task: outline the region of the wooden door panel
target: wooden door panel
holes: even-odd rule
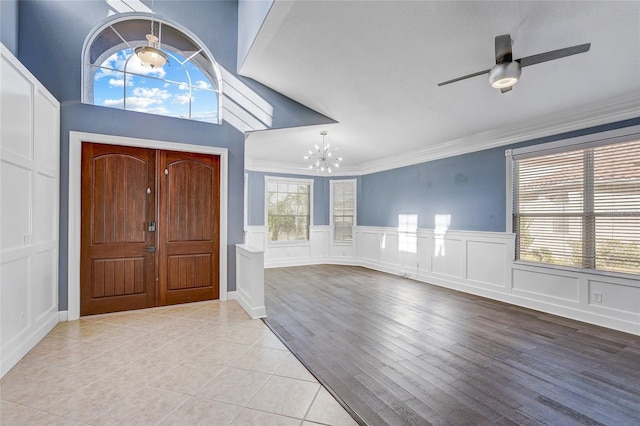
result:
[[[147,201],[143,195],[148,187],[147,177],[149,164],[142,159],[127,155],[107,154],[92,159],[92,170],[94,177],[92,192],[93,196],[91,205],[93,226],[92,231],[92,244],[136,242],[146,243],[145,239],[146,235],[144,217],[146,217]]]
[[[213,187],[217,180],[214,176],[215,171],[213,165],[190,159],[191,160],[178,160],[167,165],[168,177],[167,206],[169,219],[171,224],[168,228],[168,241],[172,242],[185,241],[212,241],[213,237],[212,214],[214,207],[212,197],[206,194],[213,194]]]
[[[147,251],[148,247],[155,245],[155,235],[146,228],[149,221],[155,220],[155,151],[147,149],[83,143],[82,176],[81,314],[85,315],[154,306],[156,297],[155,280],[155,255]]]
[[[145,282],[144,267],[145,257],[139,257],[137,258],[105,259],[94,259],[92,267],[91,292],[92,298],[96,298],[125,295],[145,293]]]
[[[161,219],[159,272],[160,292],[160,304],[170,304],[213,299],[219,298],[218,266],[219,262],[218,246],[219,224],[219,157],[210,155],[164,151],[160,156],[161,181],[160,198]]]
[[[178,255],[168,256],[167,272],[168,276],[168,281],[167,285],[169,291],[190,288],[205,288],[213,286],[211,266],[212,260],[212,256],[209,252],[204,254],[188,255]]]

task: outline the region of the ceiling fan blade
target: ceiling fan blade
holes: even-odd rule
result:
[[[511,91],[513,86],[508,86],[510,87],[501,88],[501,93],[505,93]]]
[[[496,65],[504,62],[512,62],[512,40],[510,34],[498,36],[495,37],[495,47]]]
[[[459,81],[470,78],[485,74],[488,74],[490,70],[488,69],[486,70],[481,71],[471,74],[467,75],[450,80],[436,84],[439,86],[441,86],[445,85]]]
[[[544,62],[554,60],[573,55],[589,51],[591,43],[587,43],[583,44],[565,48],[547,52],[517,59],[515,60],[520,63],[522,67],[533,65]]]

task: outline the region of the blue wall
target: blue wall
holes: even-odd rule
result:
[[[20,60],[61,103],[61,166],[59,296],[59,310],[67,310],[68,196],[68,161],[69,131],[78,131],[217,147],[227,148],[229,152],[228,257],[228,291],[235,291],[235,243],[242,243],[242,233],[244,170],[244,134],[225,123],[221,125],[158,116],[97,106],[81,104],[81,75],[83,43],[92,30],[107,18],[110,9],[105,1],[68,1],[24,0],[19,2],[18,51]],[[174,0],[170,1],[156,1],[154,7],[158,15],[170,22],[188,29],[206,45],[221,66],[233,73],[236,69],[237,49],[237,1],[216,1]],[[251,80],[236,76],[243,83],[274,107],[273,127],[287,127],[331,122],[331,120]],[[150,7],[151,1],[143,1]]]
[[[398,227],[397,218],[399,213],[418,213],[418,224],[419,228],[434,229],[434,214],[451,214],[451,229],[458,230],[504,232],[506,227],[506,169],[505,150],[507,149],[543,143],[640,124],[640,118],[620,122],[542,138],[508,146],[471,153],[391,170],[362,176],[358,194],[358,224],[368,226]]]
[[[0,0],[0,40],[2,44],[10,50],[14,56],[18,57],[18,25],[19,15],[18,0]]]
[[[330,214],[329,210],[330,200],[330,180],[354,179],[354,177],[337,177],[324,175],[320,176],[300,175],[273,173],[253,172],[248,172],[248,225],[253,226],[265,226],[265,176],[284,177],[289,178],[314,179],[313,216],[313,225],[329,225],[330,221]]]
[[[398,227],[398,213],[418,214],[418,227],[433,230],[435,214],[451,214],[451,230],[495,232],[506,232],[506,167],[505,150],[591,134],[640,124],[640,118],[619,122],[541,138],[507,146],[485,150],[361,176],[357,178],[357,224],[364,226]],[[264,226],[264,175],[304,178],[311,176],[249,172],[249,225]],[[314,178],[314,225],[329,225],[329,179],[349,179],[353,177],[334,178],[325,175]]]
[[[492,149],[371,174],[363,176],[360,195],[359,225],[398,227],[398,213],[418,214],[418,227],[423,228],[434,229],[434,214],[451,214],[451,229],[458,229],[484,231],[504,231],[505,201],[505,164],[504,149]]]

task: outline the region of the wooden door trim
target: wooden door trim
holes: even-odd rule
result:
[[[82,132],[69,131],[69,175],[68,220],[68,260],[67,264],[68,302],[66,315],[61,312],[61,319],[74,320],[80,318],[80,272],[81,222],[81,150],[83,141],[99,143],[174,151],[190,152],[216,155],[220,156],[220,197],[219,201],[220,213],[219,258],[219,300],[224,301],[233,297],[233,293],[229,295],[227,279],[228,271],[227,265],[228,253],[227,245],[228,197],[228,150],[224,148],[174,143],[169,142]]]

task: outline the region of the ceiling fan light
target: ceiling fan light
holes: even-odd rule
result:
[[[500,89],[510,87],[517,83],[521,74],[521,63],[514,61],[512,62],[506,62],[495,65],[489,72],[489,80],[492,87]]]

